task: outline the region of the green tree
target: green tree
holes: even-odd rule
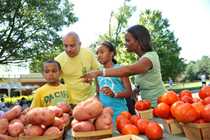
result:
[[[174,79],[185,70],[185,68],[184,59],[179,57],[181,49],[182,48],[178,46],[178,39],[176,39],[173,32],[169,30],[169,24],[168,19],[162,17],[162,15],[160,11],[155,10],[153,11],[149,10],[145,10],[140,14],[139,23],[139,24],[143,25],[148,28],[151,34],[152,46],[153,44],[154,50],[158,53],[160,60],[162,76],[163,76],[163,80],[168,80],[169,76],[173,79]]]
[[[109,24],[109,32],[104,34],[99,37],[99,41],[98,42],[105,40],[108,40],[112,42],[115,47],[116,45],[117,54],[116,61],[117,59],[118,63],[124,64],[128,64],[131,63],[136,60],[136,56],[131,54],[127,52],[125,47],[124,46],[124,32],[127,27],[128,21],[129,19],[135,11],[136,9],[136,7],[132,6],[130,6],[130,1],[126,0],[125,0],[122,7],[119,8],[118,11],[114,12],[111,13]],[[93,46],[95,46],[94,44]]]
[[[191,62],[187,64],[185,72],[185,79],[188,81],[193,81],[197,79],[198,79],[198,75],[197,75],[199,70],[197,66],[195,61],[191,61]]]
[[[189,62],[187,65],[185,72],[185,76],[187,80],[192,81],[196,80],[200,80],[200,76],[203,74],[206,74],[204,75],[209,76],[210,74],[210,58],[207,56],[203,56],[200,60],[194,61]]]
[[[16,61],[26,61],[30,60],[34,63],[40,60],[45,56],[49,57],[53,54],[57,53],[61,48],[61,39],[58,34],[59,31],[61,31],[63,26],[72,24],[77,21],[77,16],[76,18],[73,12],[73,4],[69,3],[68,0],[15,0],[1,0],[0,5],[1,9],[0,10],[0,64],[4,64],[9,63]],[[52,47],[56,45],[56,48]]]
[[[197,62],[197,66],[199,70],[198,69],[198,73],[199,75],[203,74],[210,75],[210,58],[207,56],[203,56],[200,61],[199,59]]]

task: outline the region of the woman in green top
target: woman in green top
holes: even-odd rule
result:
[[[157,104],[157,99],[158,97],[166,92],[166,90],[163,84],[162,79],[160,65],[158,54],[154,51],[151,45],[151,41],[149,32],[144,26],[140,25],[134,25],[128,29],[125,38],[127,51],[133,53],[137,54],[139,57],[138,61],[136,63],[120,67],[121,68],[109,68],[101,70],[93,71],[90,72],[83,76],[84,80],[88,82],[92,80],[94,78],[98,76],[116,76],[120,77],[121,76],[125,76],[136,75],[136,79],[135,80],[136,84],[140,86],[140,90],[142,99],[150,99],[154,108]]]

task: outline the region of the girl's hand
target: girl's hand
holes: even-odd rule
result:
[[[109,87],[104,87],[99,90],[105,94],[105,95],[109,96],[114,97],[115,94],[114,93]]]
[[[80,77],[83,78],[83,81],[89,83],[93,81],[95,77],[96,78],[98,75],[99,77],[100,71],[96,70],[97,71],[91,71],[86,73],[82,76]]]

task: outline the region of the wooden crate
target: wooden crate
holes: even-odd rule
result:
[[[112,137],[112,129],[109,129],[105,130],[100,130],[94,131],[80,132],[76,132],[72,130],[71,129],[72,135],[73,140],[98,140],[103,138]]]
[[[167,119],[169,120],[164,119],[163,122],[164,130],[165,128],[166,132],[172,135],[180,134],[183,133],[183,130],[181,126],[176,120],[172,119]]]
[[[152,108],[150,109],[141,111],[137,111],[136,109],[136,113],[140,116],[142,117],[140,118],[151,120],[153,119],[153,109]]]
[[[118,136],[110,138],[102,139],[100,140],[144,140],[144,139],[135,135],[124,135],[122,136]]]
[[[59,135],[49,136],[19,136],[18,140],[63,140],[64,129]]]
[[[182,127],[184,131],[186,137],[190,140],[210,140],[210,123],[187,123],[183,124],[185,123],[180,123],[180,124]]]

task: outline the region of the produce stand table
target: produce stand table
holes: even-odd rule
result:
[[[188,140],[184,135],[184,134],[171,135],[169,134],[164,130],[164,135],[162,140]],[[65,139],[63,140],[71,140],[73,139],[71,134],[71,130],[70,129],[66,132]],[[113,133],[113,137],[115,136],[119,136],[119,134],[117,130],[114,130]],[[142,140],[148,140],[148,138],[144,135],[139,135],[140,138],[142,138]],[[158,118],[154,118],[155,121],[161,123],[162,125],[162,120]]]

